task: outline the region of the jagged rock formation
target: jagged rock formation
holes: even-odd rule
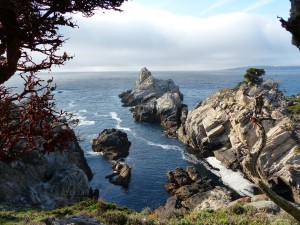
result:
[[[113,184],[122,186],[125,188],[127,188],[129,184],[131,176],[131,168],[126,164],[120,161],[117,161],[113,163],[112,168],[115,171],[110,175],[106,176],[107,179]]]
[[[216,186],[210,179],[206,178],[202,178],[198,171],[193,167],[190,166],[185,170],[179,167],[175,168],[174,171],[167,172],[168,182],[165,186],[166,190],[172,195],[167,201],[165,205],[156,209],[155,213],[161,218],[169,218],[175,215],[179,212],[184,212],[188,210],[207,208],[211,208],[218,209],[226,207],[237,195],[230,190],[225,187]]]
[[[28,204],[37,206],[45,209],[49,209],[70,204],[88,198],[89,180],[92,179],[93,174],[85,159],[83,152],[75,138],[75,141],[71,143],[69,148],[61,152],[53,152],[46,155],[43,155],[38,152],[32,152],[25,156],[21,159],[12,163],[8,164],[0,162],[0,201],[9,204]]]
[[[250,87],[246,85],[242,85],[238,90],[228,89],[224,89],[219,91],[204,101],[195,109],[188,113],[186,121],[181,127],[178,132],[178,139],[207,155],[213,154],[228,167],[234,169],[245,169],[246,161],[246,157],[251,149],[257,149],[261,143],[261,136],[255,120],[258,115],[262,118],[261,123],[266,134],[266,145],[262,151],[258,161],[258,167],[262,175],[268,179],[270,188],[279,194],[300,203],[299,194],[300,179],[299,166],[300,155],[299,146],[299,136],[297,136],[296,127],[294,123],[289,117],[286,110],[287,102],[282,94],[278,89],[277,85],[271,82],[267,81],[262,84]]]
[[[99,135],[98,137],[93,140],[93,142],[92,147],[95,152],[101,152],[106,159],[111,160],[116,160],[122,158],[127,157],[129,153],[129,149],[131,145],[131,142],[129,141],[126,133],[119,130],[113,129],[104,129]]]
[[[178,87],[171,79],[167,80],[163,80],[157,79],[152,76],[151,72],[144,68],[140,72],[139,76],[132,90],[130,90],[119,95],[122,100],[123,106],[132,106],[133,116],[136,121],[142,122],[159,123],[165,128],[175,131],[180,124],[181,113],[183,106],[182,104],[183,96],[180,92]]]

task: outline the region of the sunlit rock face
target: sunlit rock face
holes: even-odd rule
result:
[[[248,152],[257,148],[259,136],[255,122],[250,120],[250,115],[266,119],[262,123],[267,135],[266,147],[264,149],[258,162],[261,174],[268,178],[270,186],[279,194],[299,203],[300,172],[299,128],[287,111],[287,102],[283,95],[278,89],[277,85],[266,80],[263,84],[250,87],[246,85],[243,85],[237,89],[224,89],[217,92],[205,100],[196,108],[188,113],[185,122],[178,130],[178,138],[183,142],[198,150],[203,156],[208,156],[213,155],[229,168],[243,170],[244,157]],[[254,97],[263,93],[261,102],[257,102]],[[263,104],[259,112],[255,109],[257,104]]]
[[[180,119],[183,106],[182,104],[183,96],[179,90],[179,88],[171,79],[165,80],[158,79],[153,77],[150,71],[147,70],[147,68],[143,68],[140,73],[132,89],[119,95],[124,106],[128,106],[135,107],[132,109],[135,120],[141,122],[159,123],[165,128],[171,130],[175,135],[175,131],[180,124]]]

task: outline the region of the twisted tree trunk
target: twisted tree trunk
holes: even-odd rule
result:
[[[254,149],[249,149],[249,154],[247,155],[243,164],[245,174],[268,196],[271,200],[288,213],[296,219],[296,220],[300,222],[300,209],[295,205],[294,205],[280,196],[270,189],[267,180],[260,172],[258,164],[258,160],[264,149],[266,145],[266,140],[267,138],[264,127],[261,123],[264,120],[269,120],[272,118],[259,118],[258,115],[254,115],[258,117],[252,117],[251,120],[256,126],[258,130],[259,135],[259,139],[257,144],[252,148]],[[261,111],[262,104],[258,104],[260,105],[255,105],[255,111]],[[259,97],[261,98],[265,91],[258,96],[254,97],[256,103]]]

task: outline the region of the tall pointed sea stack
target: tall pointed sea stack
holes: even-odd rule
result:
[[[158,123],[170,131],[169,133],[175,134],[175,132],[181,123],[180,117],[181,119],[182,109],[187,106],[182,104],[183,96],[179,90],[178,86],[174,84],[173,80],[170,79],[166,80],[162,80],[154,78],[151,73],[147,68],[142,68],[136,82],[132,89],[119,95],[122,100],[123,106],[129,106],[133,107],[133,115],[136,121],[143,122]]]

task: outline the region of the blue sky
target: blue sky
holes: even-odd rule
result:
[[[274,65],[272,66],[293,65],[300,65],[300,53],[298,49],[291,45],[291,35],[281,27],[276,15],[288,19],[290,7],[290,0],[212,0],[208,1],[200,0],[130,0],[122,6],[123,13],[110,11],[96,13],[92,18],[84,18],[79,15],[74,16],[80,29],[62,29],[62,34],[69,39],[62,50],[76,56],[67,65],[53,70],[68,71],[121,71],[125,70],[138,71],[145,66],[151,70],[202,70],[221,69],[245,66]]]
[[[273,16],[277,16],[288,17],[289,14],[290,4],[289,0],[225,0],[174,0],[136,0],[134,1],[146,7],[150,7],[167,11],[170,11],[176,14],[182,15],[186,15],[198,17],[204,17],[216,15],[221,14],[239,12],[253,12],[266,15]]]

